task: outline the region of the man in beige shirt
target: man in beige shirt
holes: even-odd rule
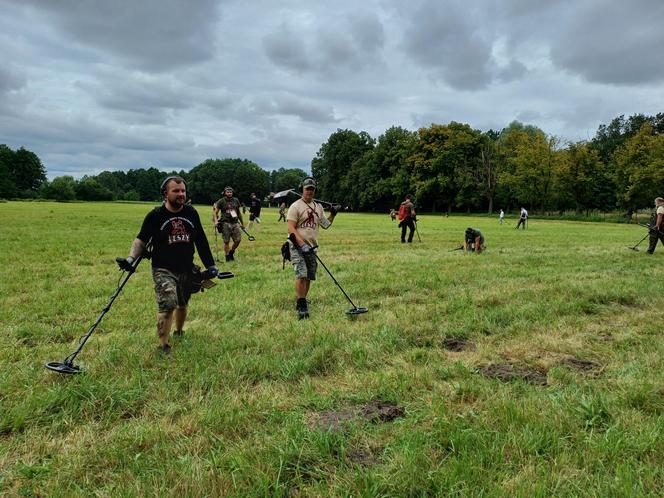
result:
[[[317,238],[320,227],[326,229],[330,227],[336,215],[336,209],[331,206],[329,218],[325,216],[322,206],[314,200],[316,188],[316,181],[312,178],[305,178],[302,183],[302,197],[292,204],[288,211],[287,218],[291,261],[295,270],[296,309],[300,319],[309,318],[308,306],[306,298],[309,291],[311,281],[316,280],[317,260],[315,251],[318,246]]]
[[[650,228],[649,247],[647,251],[648,254],[653,254],[657,245],[657,241],[661,241],[664,245],[664,199],[658,196],[655,200],[656,213],[655,212],[650,224]]]

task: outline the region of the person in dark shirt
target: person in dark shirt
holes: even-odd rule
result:
[[[169,336],[174,318],[176,328],[174,335],[182,335],[187,313],[188,302],[191,294],[191,283],[194,271],[198,269],[194,264],[194,253],[197,249],[200,258],[207,269],[206,276],[210,279],[218,274],[209,244],[197,212],[192,206],[186,203],[186,185],[183,178],[176,176],[165,178],[161,188],[164,201],[162,205],[152,210],[145,218],[137,238],[133,241],[128,258],[117,258],[120,268],[127,271],[134,271],[133,261],[142,255],[148,245],[152,245],[152,271],[158,308],[157,321],[157,331],[160,343],[160,351],[166,354],[170,352]]]
[[[470,251],[474,251],[475,253],[479,253],[483,251],[485,247],[484,246],[485,239],[484,236],[479,229],[475,228],[468,227],[465,231],[463,248],[465,252]]]
[[[283,218],[283,222],[286,222],[286,204],[285,202],[281,202],[279,206],[279,217],[278,222],[282,220]]]
[[[240,227],[244,228],[244,223],[240,209],[240,202],[234,195],[234,191],[232,187],[228,186],[224,189],[223,196],[213,205],[213,211],[214,223],[219,233],[221,233],[224,244],[225,258],[226,262],[233,261],[235,252],[241,241],[241,231]],[[233,242],[232,248],[230,245],[231,238]]]
[[[400,222],[398,226],[401,230],[401,243],[406,243],[406,231],[409,229],[408,243],[412,243],[414,233],[416,228],[415,224],[417,220],[415,207],[411,200],[411,195],[406,195],[405,201],[401,203],[399,210],[399,216]]]
[[[255,193],[251,193],[249,212],[249,220],[248,229],[251,228],[254,221],[258,224],[260,224],[261,201],[257,197]]]

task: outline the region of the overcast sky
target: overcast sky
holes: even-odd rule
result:
[[[441,0],[340,0],[324,2],[289,0],[0,0],[0,141],[15,149],[24,146],[40,156],[50,176],[96,174],[104,170],[123,170],[153,166],[163,170],[188,170],[208,158],[240,157],[254,161],[265,169],[296,167],[307,169],[322,143],[338,128],[369,132],[375,138],[395,124],[411,130],[434,123],[465,122],[478,129],[501,129],[514,120],[541,127],[545,132],[572,141],[593,138],[598,126],[621,114],[664,112],[664,1],[538,0],[453,1]]]

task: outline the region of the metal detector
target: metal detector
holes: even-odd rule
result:
[[[415,230],[418,237],[418,241],[421,243],[422,241],[419,232],[416,220],[414,223],[415,227]]]
[[[253,242],[255,239],[256,238],[252,235],[246,230],[244,226],[241,226],[241,230],[245,233],[248,239],[248,240]]]
[[[363,314],[368,312],[368,307],[360,307],[356,306],[348,295],[327,267],[323,262],[315,251],[314,252],[315,257],[342,292],[346,298],[353,307],[345,312],[349,315],[358,315]]]
[[[281,198],[282,197],[286,197],[290,194],[293,194],[301,198],[303,196],[299,192],[293,189],[289,189],[287,190],[281,191],[274,194],[273,199]],[[333,207],[337,209],[338,212],[341,208],[340,205],[317,199],[314,198],[313,200],[318,203],[329,207]]]
[[[79,344],[75,351],[68,356],[61,362],[49,362],[44,365],[47,369],[63,374],[77,374],[83,371],[79,366],[74,364],[74,361],[91,335],[102,320],[104,316],[110,309],[113,303],[131,276],[136,270],[143,256],[139,256],[132,264],[132,271],[125,273],[120,283],[106,305],[102,310],[100,314],[84,336],[81,337]],[[223,279],[235,277],[232,272],[220,272],[218,278]]]
[[[632,247],[628,247],[632,250],[637,252],[639,251],[638,246],[647,238],[649,238],[650,234],[648,233],[634,246]]]
[[[213,224],[213,228],[215,244],[215,260],[216,262],[220,262],[219,255],[219,250],[217,233],[217,229],[216,225]]]

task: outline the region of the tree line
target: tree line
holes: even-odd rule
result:
[[[421,210],[491,212],[500,208],[508,210],[524,206],[536,211],[545,212],[573,210],[580,213],[596,210],[607,212],[619,209],[630,213],[638,209],[651,206],[655,197],[664,195],[664,112],[655,116],[635,115],[626,118],[622,115],[599,127],[595,137],[589,141],[566,143],[536,127],[514,122],[499,132],[491,130],[483,132],[462,123],[436,124],[413,131],[394,126],[375,139],[365,132],[339,129],[323,144],[312,162],[312,174],[320,180],[320,196],[338,201],[353,210],[386,210],[399,204],[407,193],[413,193]]]
[[[479,131],[464,123],[435,124],[413,131],[398,127],[391,127],[376,139],[365,132],[338,129],[321,146],[311,163],[312,174],[319,182],[318,196],[340,203],[351,210],[371,211],[395,208],[407,193],[413,194],[420,210],[439,211],[492,212],[500,208],[507,210],[525,206],[535,211],[612,211],[619,209],[629,213],[651,205],[654,197],[664,195],[664,112],[653,116],[636,114],[626,118],[622,115],[600,126],[592,140],[566,143],[534,126],[514,122],[500,131]],[[225,186],[230,185],[241,200],[247,200],[253,191],[261,199],[274,192],[296,187],[308,173],[300,169],[282,168],[268,172],[248,159],[208,159],[188,171],[161,171],[154,167],[117,171],[105,171],[76,180],[70,176],[61,176],[47,182],[45,169],[37,155],[23,148],[14,151],[5,145],[0,145],[0,197],[9,198],[37,197],[60,200],[132,200],[155,201],[160,199],[159,185],[167,175],[178,174],[186,179],[190,195],[195,203],[212,203],[219,197]]]

